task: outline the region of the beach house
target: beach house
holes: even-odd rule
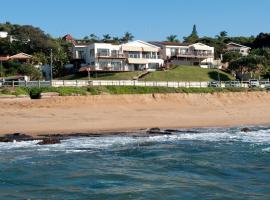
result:
[[[243,45],[231,42],[227,44],[226,47],[225,51],[233,51],[241,53],[244,57],[245,56],[249,55],[251,48]]]
[[[78,60],[82,60],[83,63],[82,66],[87,68],[92,71],[125,71],[148,70],[157,70],[163,66],[164,60],[160,58],[160,52],[161,48],[157,46],[140,40],[129,42],[124,44],[102,43],[78,44],[74,44],[72,49],[73,59]]]
[[[209,68],[214,67],[216,62],[214,60],[214,47],[211,47],[201,43],[190,44],[186,43],[172,42],[152,42],[150,43],[160,47],[161,48],[160,53],[161,57],[166,63],[178,65],[192,65],[199,66],[203,68]]]

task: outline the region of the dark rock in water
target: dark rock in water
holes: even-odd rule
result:
[[[13,142],[13,140],[5,137],[0,137],[0,142]]]
[[[244,127],[246,128],[242,128],[241,131],[242,132],[250,132],[252,130],[250,128]]]
[[[60,139],[56,138],[45,138],[40,142],[36,144],[39,145],[43,145],[56,144],[60,144],[61,143]]]
[[[8,134],[1,137],[0,138],[0,142],[6,142],[21,141],[27,141],[35,139],[31,136],[25,134],[19,133],[15,133],[13,134]]]
[[[165,135],[168,135],[172,133],[168,131],[162,131],[160,128],[156,127],[155,128],[151,128],[146,132],[149,134]]]

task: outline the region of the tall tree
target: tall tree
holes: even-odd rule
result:
[[[92,33],[91,35],[90,33],[89,39],[94,42],[98,42],[100,40],[99,37]]]
[[[191,34],[187,37],[184,37],[184,41],[188,43],[196,43],[197,42],[199,38],[196,25],[193,25],[193,29]]]
[[[111,40],[111,36],[109,34],[105,34],[104,36],[103,34],[103,42],[107,42]]]
[[[132,33],[128,32],[127,31],[121,39],[122,42],[125,43],[126,43],[133,40],[134,39],[134,35],[133,37]]]
[[[166,41],[169,42],[179,42],[178,37],[177,39],[177,35],[171,35],[167,37],[166,36]]]

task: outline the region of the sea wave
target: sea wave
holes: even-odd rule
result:
[[[245,133],[240,131],[240,128],[228,129],[220,129],[216,128],[204,129],[198,129],[180,130],[171,135],[157,135],[146,137],[120,136],[89,137],[85,138],[74,138],[66,140],[63,140],[61,144],[49,145],[40,146],[36,145],[39,141],[29,141],[9,143],[0,143],[0,151],[9,150],[32,150],[34,149],[38,151],[66,151],[67,153],[76,152],[89,151],[112,148],[120,148],[129,145],[133,145],[137,146],[144,145],[148,145],[165,142],[190,141],[220,142],[240,142],[256,144],[270,144],[270,128],[260,127],[261,128],[256,127],[253,131]]]

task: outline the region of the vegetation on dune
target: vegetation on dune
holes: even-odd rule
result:
[[[13,95],[17,96],[22,95],[28,95],[33,99],[37,99],[41,97],[41,93],[52,92],[59,93],[60,96],[79,96],[94,95],[109,94],[113,95],[126,94],[153,94],[158,93],[162,94],[173,93],[206,93],[229,92],[236,92],[259,91],[263,91],[262,89],[256,88],[183,88],[161,87],[153,87],[131,86],[96,86],[94,87],[57,87],[59,88],[52,87],[36,88],[38,87],[28,88],[23,87],[13,88],[2,88],[0,91],[0,95]]]
[[[232,80],[233,78],[232,76],[222,71],[215,69],[204,69],[199,67],[193,66],[178,66],[174,68],[174,69],[166,71],[160,71],[152,72],[143,77],[141,80],[146,81],[208,81],[217,80],[226,81]]]

